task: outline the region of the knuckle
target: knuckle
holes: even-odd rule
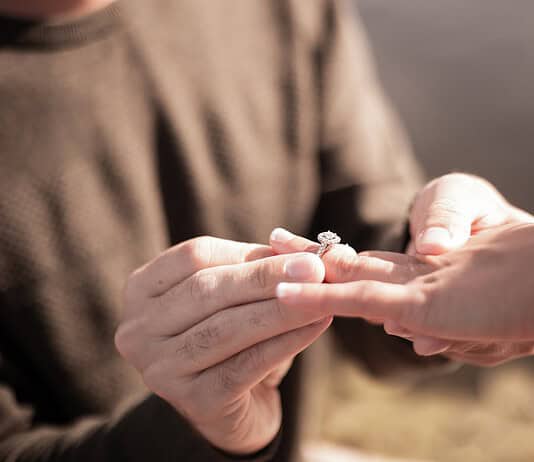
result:
[[[449,197],[442,197],[435,200],[431,205],[429,209],[430,215],[436,218],[447,218],[449,215],[462,217],[466,214],[462,209],[461,204],[459,204],[457,200]]]
[[[468,212],[462,204],[451,198],[439,198],[430,205],[427,214],[425,222],[425,226],[440,226],[447,227],[451,225],[461,226],[465,223],[471,224]]]
[[[190,290],[190,296],[192,300],[199,303],[203,303],[212,296],[219,286],[217,276],[211,272],[203,271],[199,271],[191,277],[189,286]]]
[[[195,348],[193,339],[191,335],[182,335],[177,340],[177,344],[175,348],[175,354],[180,358],[187,361],[194,359],[195,355]]]
[[[228,365],[225,365],[220,367],[217,374],[217,388],[225,394],[232,394],[237,389],[238,385],[238,377],[234,369]]]
[[[240,353],[225,365],[221,366],[218,375],[217,380],[219,388],[226,394],[234,394],[242,391],[243,384],[247,383],[249,377],[257,371],[262,370],[263,366],[265,362],[265,358],[261,347],[255,346]]]
[[[355,280],[364,279],[366,275],[371,268],[371,257],[361,256],[353,260],[349,260],[345,259],[339,262],[339,266],[340,270],[344,274],[351,280]]]
[[[271,309],[272,309],[273,318],[277,321],[279,322],[283,322],[287,317],[287,309],[283,306],[278,298],[271,300],[272,305]]]
[[[265,356],[263,350],[260,346],[253,346],[242,352],[236,357],[235,364],[237,371],[242,371],[242,375],[247,375],[252,371],[260,370],[265,362]]]
[[[251,284],[255,287],[259,289],[267,289],[271,284],[271,280],[270,275],[273,270],[273,266],[272,262],[265,261],[258,265],[252,270],[249,275],[249,280]]]
[[[251,310],[248,317],[246,321],[249,328],[254,329],[264,328],[267,327],[267,323],[265,317],[265,315],[256,310]]]
[[[183,245],[183,249],[189,260],[189,264],[192,271],[197,271],[210,265],[212,260],[213,242],[213,238],[206,236],[201,236],[185,242]]]
[[[366,258],[347,258],[346,256],[342,256],[336,260],[335,265],[335,270],[343,279],[350,276],[354,277],[358,275],[362,268],[362,262]]]
[[[184,334],[178,341],[175,352],[180,358],[189,361],[194,361],[203,352],[212,348],[219,343],[222,334],[219,326],[215,325],[210,325],[208,326],[204,326],[192,333]]]
[[[221,336],[221,332],[218,326],[213,325],[211,326],[205,326],[201,328],[196,332],[192,334],[192,338],[191,342],[193,346],[194,351],[204,350],[208,349],[218,342]]]

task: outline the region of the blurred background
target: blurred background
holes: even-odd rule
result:
[[[464,170],[477,173],[490,179],[516,204],[532,211],[534,207],[534,189],[532,178],[534,147],[534,2],[529,0],[358,0],[357,5],[367,29],[383,83],[412,137],[417,154],[431,176],[454,170]]]
[[[360,0],[356,5],[367,29],[382,81],[410,135],[417,155],[430,177],[453,171],[464,171],[478,174],[491,180],[513,203],[534,212],[534,0]],[[492,369],[463,368],[453,374],[425,381],[413,389],[379,383],[345,364],[338,365],[337,381],[331,385],[333,398],[336,402],[327,416],[321,432],[329,440],[372,452],[411,459],[451,462],[530,462],[534,460],[534,360],[523,360]]]

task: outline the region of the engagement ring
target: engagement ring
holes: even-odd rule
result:
[[[320,257],[328,250],[331,245],[337,244],[341,242],[341,238],[337,234],[330,231],[322,232],[317,236],[317,238],[320,244],[319,250],[318,248],[316,255]]]

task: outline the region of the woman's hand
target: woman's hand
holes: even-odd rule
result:
[[[316,316],[354,316],[383,323],[387,332],[413,340],[415,352],[425,355],[443,353],[456,360],[479,365],[492,365],[534,353],[534,273],[531,269],[531,263],[534,259],[534,224],[511,224],[484,230],[474,236],[462,247],[442,255],[415,257],[403,254],[383,252],[364,252],[357,256],[339,245],[328,251],[323,258],[326,268],[328,284],[279,284],[277,294],[283,306],[298,310],[312,311]],[[275,250],[280,253],[317,248],[315,243],[296,236],[282,242],[274,236],[271,242]]]

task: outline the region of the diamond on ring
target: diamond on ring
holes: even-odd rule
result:
[[[317,251],[316,255],[320,257],[328,250],[331,245],[337,244],[341,242],[341,238],[335,233],[330,231],[325,231],[327,232],[322,232],[318,234],[317,238],[320,244],[320,246]]]

